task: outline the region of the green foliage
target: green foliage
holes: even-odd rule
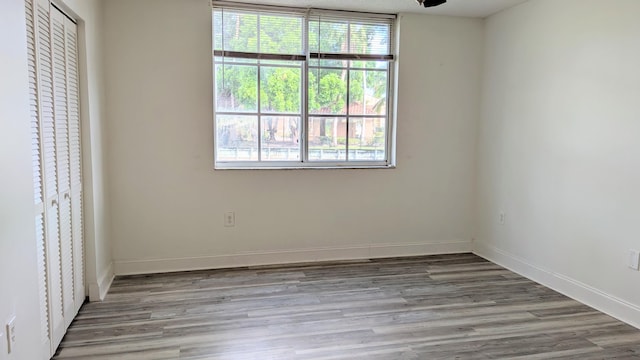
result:
[[[260,19],[260,52],[264,53],[281,54],[302,54],[303,52],[301,35],[303,23],[301,19],[297,18],[290,18],[278,16],[274,16],[262,15]]]
[[[263,79],[261,88],[262,107],[262,111],[287,112],[301,112],[301,107],[300,101],[301,99],[300,89],[301,79],[301,70],[290,68],[271,68],[263,67]]]
[[[318,28],[318,21],[311,21],[309,24],[309,48],[311,52],[343,53],[347,51],[347,24],[338,22],[320,22],[320,28]]]
[[[365,90],[364,89],[364,71],[356,71],[350,71],[350,81],[349,94],[351,103],[362,103],[364,95]]]
[[[234,100],[235,108],[242,110],[256,110],[257,106],[257,68],[253,66],[227,65],[225,63],[224,68],[221,64],[216,67],[216,84],[218,88],[219,97]]]
[[[317,95],[318,102],[321,108],[328,108],[334,113],[341,111],[345,107],[346,84],[336,73],[330,73],[325,75],[320,79],[319,92]]]

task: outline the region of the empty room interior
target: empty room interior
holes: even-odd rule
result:
[[[640,0],[451,0],[439,5],[413,0],[384,1],[284,0],[226,2],[205,0],[2,0],[0,15],[0,195],[0,360],[83,359],[627,359],[640,358],[640,116]]]

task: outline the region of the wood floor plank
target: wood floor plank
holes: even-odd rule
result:
[[[139,360],[269,359],[298,360],[371,359],[640,359],[640,330],[634,328],[472,254],[452,254],[431,256],[252,267],[231,269],[117,277],[104,302],[85,304],[69,329],[54,359]]]

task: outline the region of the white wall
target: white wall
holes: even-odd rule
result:
[[[148,272],[235,265],[470,250],[473,205],[475,133],[479,107],[483,23],[479,20],[411,15],[403,15],[400,59],[398,121],[398,168],[391,170],[241,171],[214,171],[212,133],[211,16],[207,0],[110,0],[105,2],[106,48],[105,56],[108,110],[108,153],[116,273]],[[236,227],[223,228],[223,212],[236,211]]]
[[[33,181],[31,163],[31,140],[28,104],[27,53],[24,0],[3,0],[0,15],[0,108],[0,201],[0,333],[4,333],[4,325],[11,316],[16,315],[17,344],[11,356],[11,360],[31,360],[45,358],[48,354],[41,353],[42,349],[34,344],[40,343],[40,329],[34,213],[33,200]],[[97,76],[102,71],[92,62],[86,71],[91,88],[83,95],[88,96],[85,100],[92,110],[86,120],[91,120],[91,124],[100,123],[100,100]],[[97,15],[98,0],[67,2],[88,20]],[[89,40],[98,42],[89,47],[89,60],[94,62],[99,44],[99,31],[87,21]],[[110,262],[110,251],[101,253],[95,260],[88,258],[87,263]],[[103,228],[99,235],[100,248],[109,247]],[[95,217],[97,223],[104,222],[103,214],[94,214],[90,211],[87,221]],[[6,342],[4,336],[0,340],[0,354],[6,354]],[[92,281],[88,267],[87,281]],[[94,145],[90,140],[83,145]],[[101,193],[99,188],[93,195]],[[93,150],[101,148],[94,146]],[[91,189],[91,183],[86,187]]]
[[[11,359],[42,359],[41,348],[32,344],[39,344],[40,338],[35,230],[33,199],[33,181],[31,166],[31,140],[28,104],[25,10],[23,0],[3,1],[0,13],[0,100],[0,203],[0,333],[4,333],[5,324],[12,316],[16,316],[17,345]],[[0,354],[6,354],[6,336],[0,337]]]
[[[636,0],[534,0],[494,16],[487,20],[482,120],[479,128],[477,236],[479,253],[640,327],[640,273],[627,268],[628,248],[640,249],[640,143],[638,136],[640,132],[640,23],[636,17],[640,12],[640,2]],[[506,215],[505,225],[498,225],[498,214],[502,210]]]

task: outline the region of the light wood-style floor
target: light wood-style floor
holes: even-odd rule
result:
[[[436,256],[233,269],[117,277],[104,303],[86,303],[70,328],[55,359],[155,359],[261,359],[581,359],[640,359],[640,331],[472,254]]]

